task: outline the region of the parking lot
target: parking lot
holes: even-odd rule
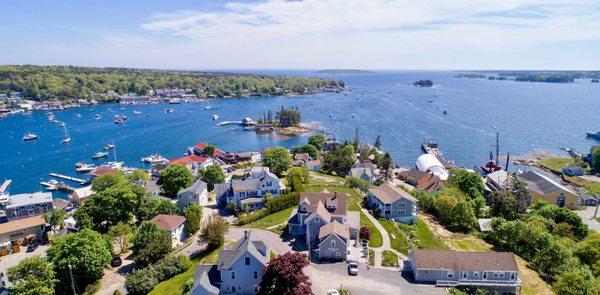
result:
[[[401,272],[392,270],[371,267],[367,270],[366,264],[360,262],[358,276],[349,276],[347,270],[347,264],[343,262],[342,263],[322,264],[311,264],[307,272],[311,278],[313,294],[318,295],[327,294],[327,290],[343,288],[349,290],[353,295],[364,294],[421,294],[425,295],[434,294],[446,294],[445,288],[437,288],[432,285],[424,285],[409,282]]]
[[[17,265],[21,261],[26,258],[36,256],[36,255],[40,256],[45,254],[50,245],[40,245],[36,250],[30,253],[26,253],[27,247],[21,247],[21,251],[19,253],[15,253],[5,256],[0,257],[0,272],[5,275],[1,278],[0,278],[2,282],[8,283],[7,272],[8,268]],[[1,282],[0,285],[1,287]]]

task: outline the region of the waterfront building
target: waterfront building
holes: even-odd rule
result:
[[[262,241],[251,231],[244,231],[244,235],[231,249],[225,249],[219,253],[218,259],[216,264],[205,264],[196,266],[194,277],[194,281],[191,293],[192,295],[221,294],[258,294],[265,269],[270,259],[271,248]]]
[[[94,193],[94,192],[91,185],[75,189],[70,195],[69,197],[71,201],[72,202],[76,205],[82,205],[85,200]]]
[[[42,214],[23,218],[17,220],[11,220],[5,223],[0,223],[0,249],[4,248],[9,249],[14,244],[25,244],[42,240],[44,236],[46,226],[46,222]]]
[[[207,184],[201,180],[199,178],[193,185],[178,192],[177,197],[177,205],[181,213],[186,208],[193,204],[204,206],[208,203],[208,197]]]
[[[263,207],[263,197],[270,193],[275,198],[283,194],[286,187],[281,180],[266,167],[254,167],[251,172],[250,177],[242,179],[233,179],[228,183],[219,184],[215,185],[215,189],[217,200],[222,204],[236,204],[239,208],[253,210]]]
[[[514,253],[505,252],[466,252],[451,250],[434,250],[417,249],[409,251],[409,255],[408,266],[413,275],[416,282],[433,283],[441,287],[458,287],[481,288],[489,291],[503,293],[508,292],[518,294],[521,285],[521,281],[519,277],[519,270]]]
[[[581,198],[574,190],[568,187],[559,180],[558,179],[554,179],[549,176],[537,171],[531,170],[517,176],[525,185],[531,197],[528,201],[528,205],[533,203],[538,200],[543,200],[557,205],[560,207],[566,207],[570,209],[579,209],[581,206]]]
[[[445,182],[449,176],[449,172],[440,161],[437,157],[431,154],[423,154],[417,158],[415,165],[417,169],[423,172],[430,172],[438,177]]]
[[[37,192],[35,193],[30,193],[14,195],[11,196],[9,201],[6,206],[6,216],[9,221],[44,214],[44,213],[53,211],[52,193],[48,192]]]
[[[159,214],[149,221],[154,224],[159,228],[165,231],[169,232],[172,240],[172,245],[173,249],[185,239],[185,233],[184,228],[186,220],[185,217],[177,215],[173,215]]]
[[[393,219],[400,222],[407,223],[413,223],[417,221],[418,204],[418,200],[410,194],[402,189],[403,188],[396,187],[388,183],[385,183],[379,186],[371,188],[367,195],[367,199],[371,208],[375,210],[375,215],[381,217],[388,219]]]

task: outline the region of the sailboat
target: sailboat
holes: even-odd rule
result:
[[[63,143],[67,143],[71,141],[71,138],[68,131],[66,127],[66,123],[65,125],[63,125],[65,136],[65,138],[60,142]]]

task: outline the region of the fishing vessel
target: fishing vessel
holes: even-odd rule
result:
[[[63,143],[67,143],[71,141],[71,138],[66,126],[66,124],[63,124],[64,134],[65,138],[60,142]]]
[[[106,152],[99,152],[95,153],[92,157],[94,159],[98,159],[103,158],[108,156],[108,153]]]
[[[212,119],[216,121],[217,119],[218,121],[219,116],[217,115],[212,115]]]
[[[54,191],[58,189],[58,186],[59,182],[53,179],[46,182],[42,181],[41,183],[40,181],[40,185],[44,186],[48,191]]]
[[[433,140],[429,140],[429,141],[421,145],[421,148],[425,153],[435,155],[441,155],[440,150],[439,152],[439,147],[437,142]]]
[[[22,138],[23,141],[28,141],[37,140],[38,138],[38,136],[36,134],[32,133],[29,133],[25,134]]]
[[[168,162],[168,159],[165,158],[158,154],[155,154],[148,157],[141,158],[141,161],[145,163],[155,164],[159,163],[163,163]]]

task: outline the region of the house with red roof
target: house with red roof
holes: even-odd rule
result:
[[[192,154],[177,158],[169,159],[169,164],[177,164],[186,166],[192,173],[197,174],[201,170],[205,169],[215,163],[212,158],[205,155],[199,155]]]
[[[149,221],[154,224],[159,228],[170,233],[172,241],[172,247],[174,247],[183,241],[185,238],[184,225],[185,227],[186,218],[182,216],[178,215],[173,215],[159,214]]]
[[[113,174],[118,172],[117,170],[109,167],[103,166],[101,166],[96,168],[89,173],[89,175],[93,177],[97,177],[101,175],[108,174]]]
[[[204,149],[212,144],[205,142],[202,143],[199,143],[194,146],[193,149],[193,154],[198,155],[207,155],[204,151]],[[220,158],[226,153],[221,150],[215,147],[215,152],[214,150],[213,156],[216,158]]]

